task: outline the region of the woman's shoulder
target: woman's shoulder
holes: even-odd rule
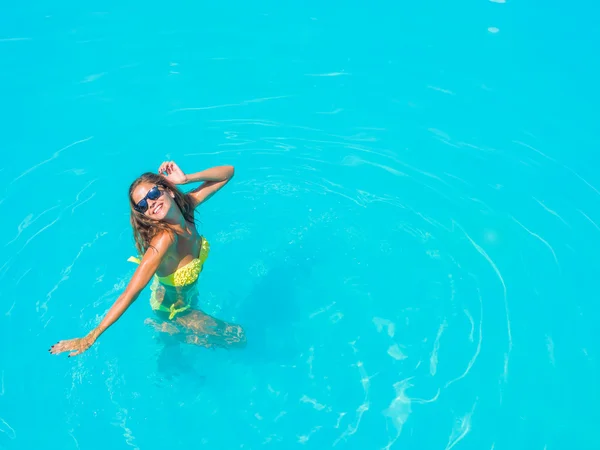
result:
[[[165,253],[169,251],[177,242],[177,238],[176,234],[168,230],[160,230],[151,240],[150,247],[154,247],[160,253]]]

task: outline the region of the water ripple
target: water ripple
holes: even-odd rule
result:
[[[427,88],[435,91],[440,92],[444,94],[453,96],[456,95],[453,91],[435,86],[429,85],[428,84]]]
[[[17,235],[12,239],[5,244],[5,247],[11,244],[19,238],[23,231],[42,217],[47,213],[59,207],[61,205],[55,205],[43,211],[36,218],[32,220],[33,216],[32,213],[27,215],[18,226]]]
[[[515,218],[511,216],[512,219],[527,232],[531,235],[539,240],[549,249],[553,256],[555,262],[559,270],[560,273],[561,270],[560,265],[558,261],[558,259],[554,250],[552,247],[547,241],[537,234],[531,231]]]
[[[334,441],[333,446],[335,446],[343,440],[346,440],[358,430],[363,415],[369,408],[369,395],[370,381],[371,377],[367,374],[362,361],[357,361],[356,366],[358,368],[364,393],[364,399],[360,406],[356,410],[356,414],[354,423],[349,424],[344,432]],[[355,346],[355,342],[351,342],[350,344],[355,354],[358,351]]]
[[[443,333],[447,326],[447,322],[444,320],[440,326],[437,333],[432,352],[430,358],[430,375],[434,377],[437,371],[438,355],[438,349],[439,351],[441,337]]]
[[[411,378],[408,378],[401,381],[394,383],[395,397],[387,408],[383,411],[383,415],[392,421],[393,426],[396,430],[396,434],[387,444],[383,449],[385,450],[389,450],[393,444],[397,441],[401,434],[403,426],[407,420],[412,411],[411,404],[411,399],[405,394],[406,390],[412,386],[409,382]]]
[[[319,73],[320,74],[307,74],[304,76],[315,77],[334,77],[345,76],[349,76],[352,74],[343,71],[341,72]]]
[[[551,337],[552,336],[546,335],[546,342],[549,359],[552,365],[553,366],[557,365],[556,364],[554,352],[554,343]]]
[[[454,222],[454,223],[464,234],[473,246],[488,262],[491,266],[501,282],[503,289],[503,297],[507,324],[508,346],[508,350],[505,356],[503,378],[506,383],[508,375],[508,367],[510,355],[513,345],[511,327],[509,310],[507,298],[507,289],[503,278],[497,266],[484,250],[474,241],[458,223]]]
[[[320,403],[315,399],[307,397],[308,396],[304,395],[300,399],[301,404],[302,403],[306,403],[311,404],[314,409],[318,411],[322,411],[331,412],[331,407],[328,406]]]
[[[246,106],[250,104],[263,102],[272,100],[288,98],[293,97],[290,95],[282,95],[280,96],[266,97],[247,100],[237,103],[226,104],[216,105],[197,107],[192,107],[180,108],[169,111],[169,114],[178,113],[176,112],[195,111],[210,110],[215,109],[228,108],[240,106]]]
[[[76,141],[64,147],[57,151],[49,158],[37,164],[26,170],[13,180],[11,183],[12,184],[41,166],[59,157],[62,152],[72,147],[90,140],[94,138],[91,135],[90,137]]]
[[[454,383],[466,377],[476,361],[481,351],[482,342],[483,338],[483,301],[481,293],[479,287],[477,287],[478,296],[480,308],[480,315],[479,326],[478,341],[476,349],[465,370],[460,376],[446,383],[445,388],[447,388]],[[470,340],[473,341],[473,329],[471,329]],[[470,320],[473,321],[472,317],[469,316]],[[472,325],[474,328],[474,324],[472,321]],[[475,276],[471,275],[473,278]]]
[[[469,341],[473,343],[474,337],[475,323],[473,318],[468,309],[464,309],[464,312],[468,319],[470,323],[471,329],[469,335]]]
[[[581,213],[598,231],[600,231],[600,227],[589,217],[586,213],[579,209],[576,210]]]
[[[567,166],[562,166],[564,167],[572,173],[579,179],[583,182],[598,195],[600,196],[600,191],[594,186],[585,179],[571,168]]]
[[[21,253],[27,246],[31,241],[43,232],[53,226],[60,218],[61,217],[57,217],[57,218],[48,224],[43,227],[39,230],[33,235],[29,238],[18,252],[17,254]]]
[[[471,411],[457,421],[457,426],[453,429],[448,441],[448,443],[445,450],[450,450],[458,444],[469,432],[471,428],[471,419],[475,409],[476,403],[472,407]]]
[[[0,38],[0,42],[11,42],[26,41],[30,41],[34,39],[27,37],[13,37],[11,38]]]
[[[514,143],[530,149],[536,153],[551,161],[557,164],[557,160],[547,155],[541,151],[528,144],[516,140],[512,142]]]
[[[16,433],[14,429],[2,418],[0,416],[0,423],[1,421],[0,428],[0,432],[4,433],[5,434],[12,440],[16,438]]]
[[[95,238],[90,242],[84,243],[71,263],[62,271],[60,280],[56,283],[52,289],[46,294],[46,300],[42,302],[38,301],[36,303],[36,312],[43,310],[42,318],[48,310],[48,304],[52,298],[53,294],[57,291],[61,284],[69,279],[72,269],[76,262],[81,256],[86,248],[92,247],[99,239],[107,234],[105,231],[100,233],[96,234]]]
[[[433,403],[438,400],[441,393],[441,389],[438,388],[438,389],[435,396],[430,399],[411,398],[411,401],[418,404],[424,404]]]
[[[571,226],[555,211],[546,206],[543,202],[534,197],[532,197],[540,206],[550,214],[556,217],[562,222],[569,227]]]

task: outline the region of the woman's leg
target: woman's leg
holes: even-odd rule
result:
[[[241,326],[227,323],[216,318],[212,317],[197,309],[191,309],[188,313],[175,319],[175,322],[187,332],[185,339],[187,343],[204,346],[208,348],[217,347],[231,348],[234,347],[243,347],[246,343],[246,339],[245,334]]]
[[[178,290],[175,294],[179,300],[189,299],[189,304],[193,307],[171,320],[168,312],[163,312],[159,308],[168,292],[162,285],[157,283],[152,288],[151,304],[160,322],[149,319],[145,322],[152,326],[158,331],[169,334],[186,343],[203,346],[208,348],[219,347],[227,348],[244,346],[246,342],[244,331],[239,325],[233,325],[207,315],[196,307],[198,300],[198,292],[196,288],[185,292]]]
[[[152,318],[148,318],[143,322],[147,325],[151,326],[157,331],[167,333],[172,336],[178,334],[182,332],[182,330],[172,323],[165,320],[158,321]]]

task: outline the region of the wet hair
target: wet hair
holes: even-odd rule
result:
[[[165,194],[173,194],[175,203],[181,211],[186,221],[194,224],[194,206],[190,197],[181,191],[172,183],[160,175],[153,173],[147,172],[138,177],[131,185],[129,189],[130,212],[130,220],[133,230],[135,245],[140,255],[142,255],[151,247],[150,243],[155,236],[161,232],[167,232],[173,235],[173,231],[167,223],[150,219],[146,215],[135,210],[135,204],[132,196],[135,189],[142,183],[146,182],[157,186],[165,191]]]

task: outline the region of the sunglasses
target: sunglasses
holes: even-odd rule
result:
[[[148,200],[157,200],[164,193],[155,185],[147,192],[146,196],[142,199],[136,204],[134,205],[134,209],[143,215],[148,209]]]

